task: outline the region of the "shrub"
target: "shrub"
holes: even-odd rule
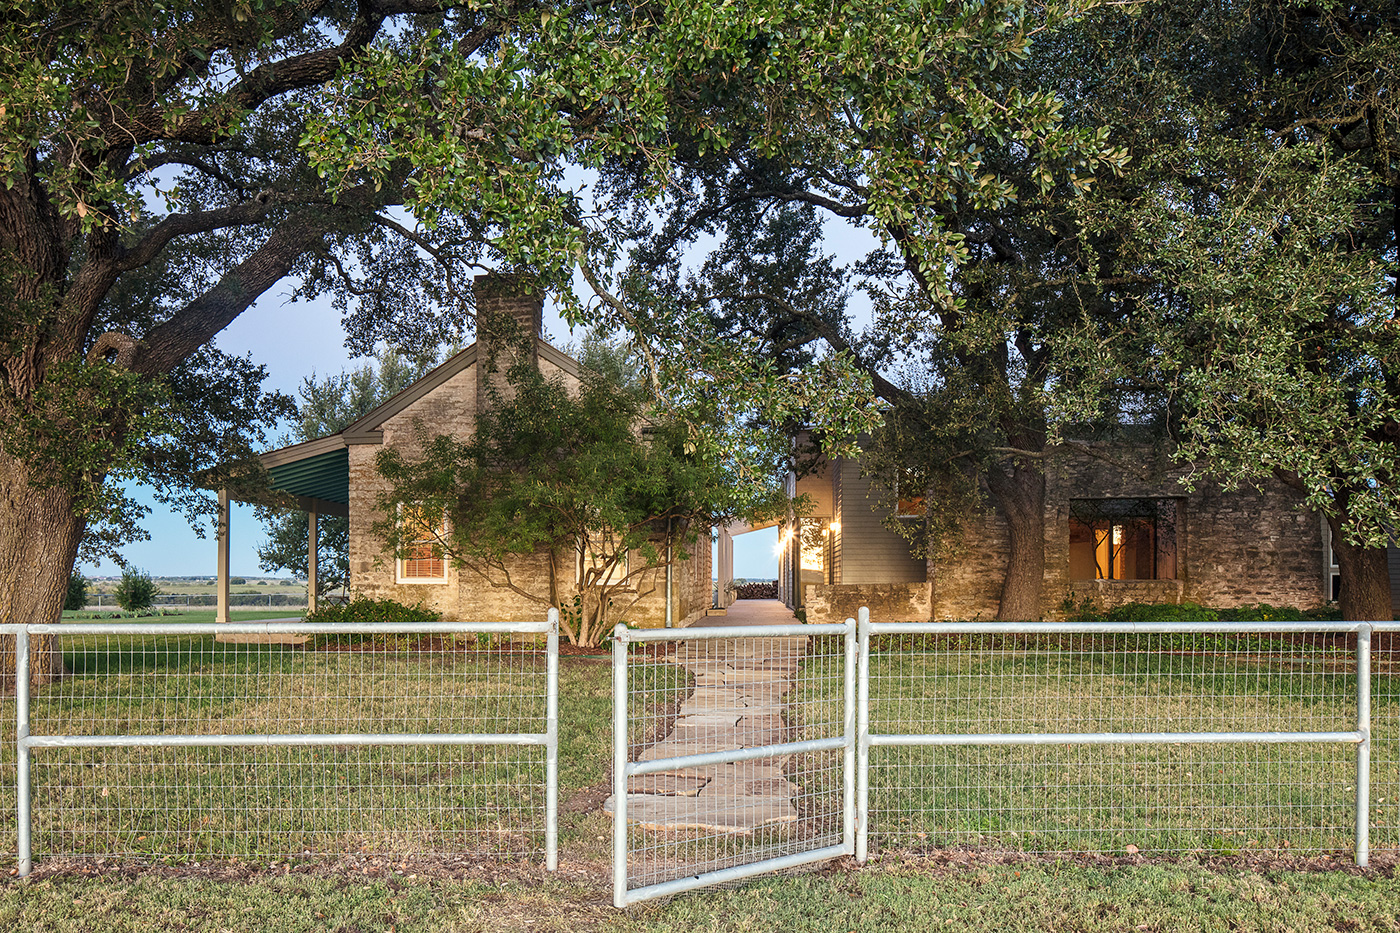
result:
[[[1109,610],[1104,616],[1106,622],[1208,622],[1218,621],[1220,617],[1217,611],[1189,601],[1178,604],[1162,604],[1128,603]]]
[[[158,588],[156,584],[145,571],[129,568],[123,571],[122,578],[115,590],[115,596],[120,607],[127,612],[149,609],[153,604]]]
[[[1189,602],[1178,604],[1161,604],[1129,603],[1105,611],[1086,598],[1078,603],[1068,597],[1061,606],[1070,622],[1104,621],[1115,622],[1144,622],[1167,621],[1198,622],[1227,621],[1276,621],[1280,622],[1323,621],[1339,619],[1341,614],[1335,606],[1304,610],[1293,607],[1259,604],[1216,609]]]
[[[409,605],[390,599],[372,599],[364,597],[355,597],[345,604],[320,604],[316,611],[305,616],[307,622],[333,624],[356,623],[379,623],[408,625],[437,621],[441,618],[441,613],[419,604]],[[329,644],[354,644],[368,640],[370,636],[348,633],[344,635],[317,635],[310,640],[308,647],[314,648]],[[398,637],[390,636],[380,641],[398,641]]]
[[[1281,606],[1260,603],[1253,605],[1219,610],[1219,619],[1226,621],[1280,621],[1287,622],[1340,620],[1340,608],[1334,606],[1326,606],[1316,609],[1302,610],[1295,607]]]
[[[70,576],[63,608],[69,611],[79,611],[85,608],[87,601],[90,582],[80,572],[74,571]]]

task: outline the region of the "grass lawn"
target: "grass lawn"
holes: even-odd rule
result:
[[[658,933],[665,931],[1188,931],[1400,931],[1400,895],[1389,852],[1377,852],[1382,867],[1361,873],[1345,870],[1351,815],[1351,748],[1338,746],[1132,746],[873,750],[873,864],[757,881],[616,912],[610,906],[609,821],[599,810],[609,769],[611,685],[607,658],[561,659],[561,872],[553,877],[514,855],[539,840],[504,823],[539,806],[543,756],[530,749],[44,750],[36,753],[36,850],[170,861],[170,869],[79,874],[45,861],[32,881],[0,880],[0,925],[27,930],[457,930]],[[421,653],[299,650],[214,644],[210,637],[65,637],[70,677],[35,696],[34,732],[41,735],[61,715],[68,733],[207,731],[483,731],[490,722],[530,732],[544,665],[534,655],[482,644],[423,645]],[[872,665],[872,732],[1022,732],[1346,729],[1355,721],[1355,671],[1344,644],[1270,644],[1242,653],[1237,645],[1178,643],[1152,652],[1067,643],[1050,652],[964,642],[877,651]],[[1395,847],[1397,686],[1388,659],[1381,659],[1373,677],[1373,851]],[[1261,851],[1337,853],[1341,871],[1294,872],[1229,857]],[[686,687],[679,667],[643,662],[634,676],[660,709]],[[1000,858],[995,849],[1129,852],[1119,860]],[[13,698],[0,701],[4,732],[0,780],[13,782]],[[831,698],[800,692],[797,722],[832,722]],[[0,841],[13,852],[13,785],[0,792]],[[1147,861],[1134,852],[1187,851],[1179,861]],[[385,850],[430,854],[412,862],[382,857]],[[284,860],[306,848],[331,859]],[[487,852],[484,862],[456,859],[466,849]],[[939,849],[983,850],[955,861]]]
[[[607,904],[604,869],[589,872],[566,861],[562,877],[454,880],[403,873],[371,878],[329,874],[266,874],[242,880],[174,879],[153,876],[80,878],[70,875],[0,885],[0,923],[9,929],[65,933],[81,931],[213,931],[253,929],[271,931],[465,931],[574,933],[705,933],[709,931],[817,933],[878,930],[882,933],[924,933],[931,930],[1001,933],[1056,931],[1067,933],[1237,931],[1241,933],[1393,931],[1400,927],[1400,881],[1383,873],[1211,870],[1189,862],[1110,867],[1052,862],[950,866],[910,861],[782,878],[760,879],[738,888],[694,893],[618,913]]]

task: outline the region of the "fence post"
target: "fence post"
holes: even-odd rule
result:
[[[558,737],[559,653],[559,611],[551,606],[547,616],[550,627],[547,637],[546,708],[545,712],[546,724],[545,817],[545,842],[546,870],[557,871],[558,847]]]
[[[859,643],[857,672],[858,682],[858,693],[856,705],[857,719],[857,747],[856,776],[857,780],[856,839],[855,857],[858,863],[864,863],[868,857],[869,781],[869,692],[870,616],[868,607],[860,607],[857,614]]]
[[[1369,858],[1369,787],[1371,708],[1371,654],[1372,624],[1363,622],[1358,628],[1356,653],[1357,673],[1357,732],[1361,735],[1357,747],[1355,791],[1356,795],[1355,861],[1358,868],[1367,866]]]
[[[626,768],[628,753],[627,714],[628,680],[627,663],[627,629],[625,624],[619,622],[613,633],[613,806],[613,904],[618,909],[626,907],[628,841],[627,822],[627,781]]]
[[[17,767],[16,777],[17,825],[17,872],[20,877],[27,877],[32,871],[31,780],[30,775],[31,753],[26,741],[30,733],[29,711],[30,689],[30,639],[27,627],[21,627],[15,634],[16,720]]]
[[[856,723],[858,646],[856,619],[845,619],[846,631],[844,636],[845,666],[843,681],[843,736],[845,740],[843,755],[843,847],[847,855],[855,854],[856,814],[856,750],[857,744]]]

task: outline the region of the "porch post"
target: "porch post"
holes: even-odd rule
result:
[[[731,588],[734,580],[734,563],[733,538],[727,526],[721,526],[718,545],[718,554],[720,566],[718,570],[719,585],[720,589],[718,603],[720,608],[726,608],[734,602],[734,595]]]
[[[229,622],[229,591],[230,561],[229,540],[230,510],[228,490],[222,487],[218,493],[217,546],[217,597],[216,622],[225,623]]]
[[[309,614],[315,612],[317,608],[318,588],[318,516],[316,510],[308,511],[308,567],[307,590],[307,610]]]

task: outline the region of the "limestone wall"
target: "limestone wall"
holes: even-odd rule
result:
[[[1311,608],[1324,602],[1321,520],[1316,513],[1301,507],[1301,496],[1274,479],[1225,492],[1203,481],[1193,491],[1182,482],[1189,470],[1171,463],[1154,450],[1117,448],[1098,457],[1062,450],[1047,466],[1045,516],[1045,572],[1042,607],[1045,618],[1061,617],[1064,600],[1089,598],[1106,608],[1130,602],[1193,602],[1224,607],[1262,602]],[[1172,498],[1178,502],[1177,567],[1174,580],[1071,580],[1069,528],[1071,499]],[[1007,555],[1006,520],[991,509],[966,530],[960,557],[933,566],[935,618],[990,618],[996,614]]]
[[[886,622],[927,621],[931,614],[931,586],[927,583],[867,583],[863,584],[809,584],[805,586],[804,605],[807,623],[839,623],[856,616],[859,607],[869,607],[872,621]]]

